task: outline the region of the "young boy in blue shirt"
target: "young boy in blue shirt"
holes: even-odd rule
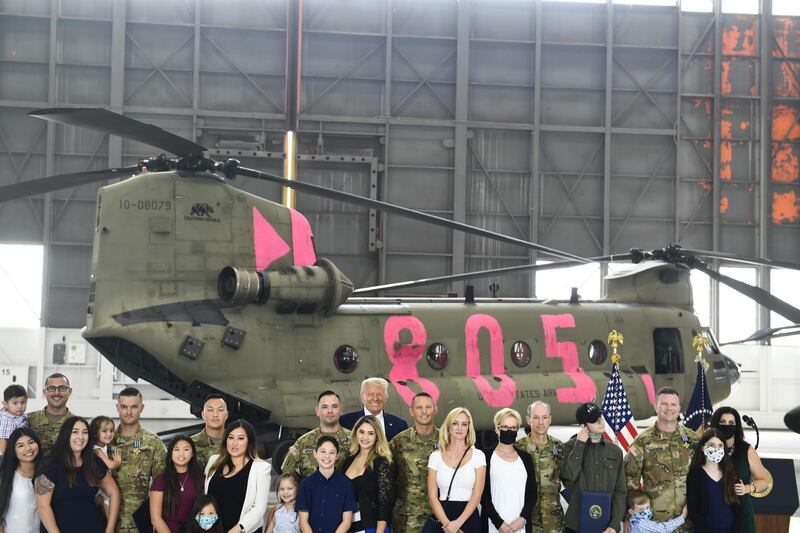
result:
[[[684,524],[688,513],[685,505],[680,515],[670,520],[662,522],[656,522],[652,520],[652,511],[649,496],[640,491],[630,491],[628,498],[628,511],[631,528],[631,533],[670,533]]]
[[[352,521],[353,513],[357,510],[358,506],[351,480],[340,472],[335,471],[335,465],[339,449],[339,445],[335,438],[324,434],[318,439],[315,447],[314,456],[318,464],[318,469],[300,483],[295,509],[299,513],[301,533],[348,533]]]

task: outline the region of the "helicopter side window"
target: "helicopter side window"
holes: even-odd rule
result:
[[[532,356],[532,352],[530,346],[524,341],[517,341],[513,343],[510,354],[511,360],[516,366],[521,368],[526,366],[531,362]]]
[[[602,340],[593,340],[589,345],[587,353],[590,361],[596,365],[601,365],[606,361],[608,352],[607,348],[605,344]]]
[[[447,366],[449,353],[446,345],[439,343],[432,343],[427,350],[427,360],[430,367],[435,370],[442,370]]]
[[[677,328],[656,328],[653,333],[656,374],[672,374],[684,372],[684,366],[680,333]]]
[[[346,374],[354,371],[358,364],[358,353],[352,346],[346,345],[341,345],[336,350],[334,354],[334,363],[338,371]]]

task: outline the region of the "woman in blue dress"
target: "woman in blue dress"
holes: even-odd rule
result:
[[[73,415],[64,421],[51,452],[41,465],[34,482],[37,506],[42,525],[42,531],[50,533],[114,533],[120,506],[120,492],[107,467],[93,454],[89,441],[89,426],[86,420]],[[99,487],[109,496],[109,515],[108,522],[95,501]]]

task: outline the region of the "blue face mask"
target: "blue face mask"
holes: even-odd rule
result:
[[[632,515],[634,519],[641,520],[652,520],[652,509],[648,507],[637,512]]]
[[[200,527],[204,530],[209,530],[218,520],[218,514],[205,515],[201,515],[199,514],[194,517]]]

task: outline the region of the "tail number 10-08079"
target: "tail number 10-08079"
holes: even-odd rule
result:
[[[169,200],[130,200],[124,199],[119,201],[119,208],[125,210],[143,210],[148,211],[171,210],[172,206],[172,202]]]

